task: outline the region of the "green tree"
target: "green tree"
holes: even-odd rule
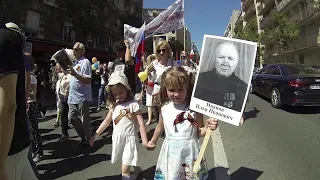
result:
[[[70,0],[63,0],[65,1],[61,2],[63,7],[67,10],[69,18],[71,19],[73,24],[73,28],[77,30],[78,31],[82,31],[86,38],[88,34],[93,34],[102,33],[106,31],[106,29],[104,26],[107,15],[104,9],[109,2],[104,0],[82,0],[78,1]]]
[[[127,24],[131,26],[139,28],[141,27],[143,23],[141,18],[138,17],[133,14],[127,14],[123,16],[121,20],[123,21],[123,24]]]
[[[257,23],[256,18],[251,18],[246,24],[243,28],[243,25],[236,26],[235,30],[235,37],[239,39],[247,40],[249,41],[260,42],[260,35],[258,33]]]
[[[170,38],[168,42],[170,46],[173,53],[173,56],[176,57],[176,53],[179,53],[179,57],[180,56],[180,52],[183,51],[184,47],[184,45],[180,42],[178,41],[174,38]]]
[[[314,0],[314,7],[315,9],[314,10],[316,14],[320,14],[320,0]]]
[[[251,19],[247,21],[246,25],[243,27],[242,23],[240,26],[236,26],[234,32],[235,30],[235,36],[236,38],[251,41],[258,42],[259,44],[257,48],[257,57],[259,60],[259,66],[262,67],[263,61],[263,49],[261,45],[261,36],[258,32],[258,26],[256,18],[251,18]]]
[[[272,15],[273,26],[265,30],[262,35],[262,40],[265,41],[276,40],[281,49],[287,50],[294,41],[298,39],[300,31],[298,26],[293,22],[289,20],[286,14],[279,12],[274,11],[273,10]]]

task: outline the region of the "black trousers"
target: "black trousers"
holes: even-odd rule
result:
[[[67,103],[68,102],[61,102],[62,111],[61,114],[61,124],[62,134],[65,136],[69,136],[68,133],[68,115],[69,107]]]

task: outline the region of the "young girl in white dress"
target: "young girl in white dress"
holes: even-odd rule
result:
[[[122,180],[130,180],[135,179],[142,171],[138,164],[138,150],[139,142],[138,131],[140,130],[143,145],[146,146],[148,142],[147,135],[140,108],[138,102],[135,100],[130,88],[128,81],[124,73],[115,71],[117,72],[112,73],[109,79],[109,82],[106,89],[108,94],[108,105],[109,111],[106,117],[97,130],[90,142],[92,146],[99,135],[108,127],[112,120],[113,123],[112,144],[112,153],[111,162],[113,165],[122,154]],[[134,171],[131,175],[130,170],[131,166],[134,167]]]
[[[206,167],[205,161],[202,161],[200,169],[198,173],[198,178],[193,177],[192,169],[195,161],[200,151],[199,138],[200,137],[205,135],[207,128],[209,128],[213,130],[217,128],[217,120],[212,118],[207,119],[205,127],[203,121],[203,115],[194,112],[189,109],[190,102],[193,85],[193,74],[189,75],[183,67],[172,67],[165,72],[162,77],[160,94],[161,98],[161,109],[159,121],[152,138],[148,143],[147,147],[150,151],[154,149],[161,134],[165,131],[166,137],[163,143],[158,160],[154,180],[167,180],[206,179],[208,175]]]

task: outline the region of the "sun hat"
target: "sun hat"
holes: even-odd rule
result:
[[[12,22],[9,22],[4,25],[9,29],[19,33],[19,34],[25,38],[25,36],[22,32],[22,28],[21,30],[18,25]]]
[[[127,77],[126,76],[123,72],[117,71],[114,72],[110,75],[109,82],[107,86],[106,90],[109,94],[111,91],[111,87],[112,85],[121,84],[125,86],[128,90],[131,90],[130,86],[129,86]]]

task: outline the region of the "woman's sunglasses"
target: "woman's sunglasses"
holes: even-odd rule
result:
[[[166,51],[166,49],[161,49],[157,50],[157,53],[161,53],[161,52],[165,53]]]

